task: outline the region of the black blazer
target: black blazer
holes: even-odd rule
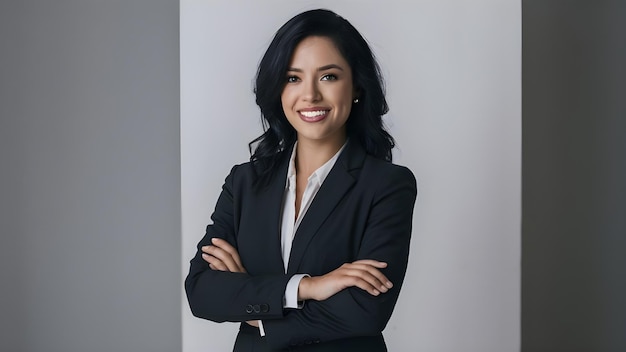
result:
[[[250,163],[234,166],[227,177],[205,235],[199,243],[185,282],[187,296],[193,315],[218,322],[231,321],[262,320],[267,335],[260,340],[266,347],[260,349],[271,351],[303,346],[307,351],[328,350],[332,344],[345,344],[349,340],[348,346],[367,345],[367,351],[386,351],[381,334],[391,316],[407,267],[414,204],[417,192],[415,178],[409,169],[369,156],[357,142],[350,141],[323,183],[294,236],[286,275],[281,254],[280,233],[282,204],[289,158],[285,157],[269,186],[259,191],[253,188],[253,171]],[[304,273],[316,276],[326,274],[342,265],[360,259],[372,259],[387,262],[389,266],[381,271],[395,284],[391,290],[376,297],[356,287],[347,288],[322,302],[307,300],[303,309],[283,309],[283,300],[286,284],[293,274]],[[201,247],[209,244],[212,237],[224,238],[237,248],[248,274],[212,271],[201,257]],[[371,344],[374,340],[379,341],[377,347]],[[243,338],[241,331],[237,339]]]

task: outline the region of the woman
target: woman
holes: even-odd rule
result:
[[[308,351],[387,351],[382,333],[396,303],[407,265],[416,185],[409,169],[391,164],[393,139],[384,129],[381,118],[388,110],[378,66],[366,41],[348,21],[328,10],[313,10],[296,15],[279,29],[259,65],[255,91],[266,131],[251,144],[251,162],[235,166],[227,177],[209,225],[193,259],[185,286],[191,310],[195,316],[219,322],[227,321],[242,322],[234,351],[277,351],[286,349]]]

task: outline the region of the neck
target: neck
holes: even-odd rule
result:
[[[299,140],[297,145],[295,165],[297,174],[308,177],[316,170],[323,165],[335,155],[341,148],[345,142],[345,137],[344,139],[338,140],[332,143],[316,143],[313,141],[303,140]]]

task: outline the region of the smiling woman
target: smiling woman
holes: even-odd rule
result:
[[[332,149],[338,150],[345,141],[346,136],[345,125],[357,94],[352,83],[352,73],[349,65],[329,38],[312,36],[303,40],[296,48],[289,66],[287,82],[281,96],[283,110],[289,122],[297,132],[299,144],[317,144],[333,146]]]
[[[263,134],[250,144],[253,151],[250,162],[233,167],[226,180],[205,235],[198,245],[185,284],[189,304],[194,315],[209,320],[242,322],[235,344],[235,351],[276,351],[286,349],[316,351],[387,351],[382,333],[395,306],[407,267],[414,204],[417,192],[415,178],[409,169],[390,163],[394,140],[383,127],[382,117],[388,110],[378,66],[367,43],[348,21],[328,10],[312,10],[297,15],[280,28],[260,63],[256,83],[256,97],[266,128]]]
[[[350,21],[361,34],[339,23],[333,14],[318,21],[300,16],[282,28],[286,21],[310,7],[302,1],[278,0],[256,2],[223,0],[201,1],[187,0],[181,2],[181,153],[183,269],[187,276],[190,258],[194,258],[194,273],[188,282],[191,305],[201,320],[192,316],[187,296],[182,304],[184,352],[230,351],[239,331],[232,324],[213,321],[261,321],[266,334],[264,343],[276,346],[319,340],[324,346],[379,329],[375,326],[359,327],[354,321],[380,325],[382,311],[401,285],[401,292],[383,334],[387,348],[393,351],[519,351],[520,149],[520,2],[479,0],[469,5],[466,1],[424,2],[364,0],[357,3],[325,0],[315,3],[329,7]],[[281,97],[290,84],[314,83],[304,75],[309,69],[293,62],[298,45],[311,38],[328,38],[349,66],[354,93],[345,127],[346,142],[328,173],[324,167],[302,182],[309,160],[328,151],[310,152],[287,118]],[[376,206],[384,203],[396,180],[365,166],[372,160],[387,165],[393,150],[393,162],[407,167],[420,177],[420,201],[416,202],[405,282],[396,279],[398,264],[367,250],[379,245],[364,239],[381,240],[380,249],[387,249],[385,236],[368,236],[385,217],[377,217]],[[352,285],[325,300],[305,299],[301,308],[285,308],[281,299],[294,299],[269,281],[277,275],[310,275],[297,284],[300,289],[353,259],[357,258],[388,262],[381,271],[394,286],[375,297]],[[226,239],[239,256],[241,266],[215,266],[194,256],[204,228],[210,223],[207,236]],[[324,85],[338,83],[341,72],[328,69],[328,76],[317,75],[318,101],[312,104],[313,109],[329,107]],[[227,281],[241,274],[218,271],[222,269],[246,270],[248,278],[237,291]],[[370,212],[367,231],[361,231],[362,220],[353,215]],[[300,109],[302,116],[313,119],[326,111]],[[226,214],[218,204],[212,221],[210,217],[221,191],[220,205],[233,202]],[[382,68],[387,88],[384,93],[373,52]],[[218,246],[204,239],[201,247],[212,253]],[[302,202],[296,202],[296,187],[304,186]],[[236,166],[224,185],[232,165],[247,161],[252,153],[252,162]],[[372,311],[368,299],[385,302]],[[355,146],[366,155],[360,163]],[[271,286],[275,301],[264,295]],[[317,70],[333,63],[317,63]],[[339,227],[355,227],[354,231],[342,231]],[[375,180],[365,186],[365,175]],[[248,151],[249,142],[262,133]]]

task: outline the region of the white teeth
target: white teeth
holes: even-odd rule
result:
[[[308,117],[310,118],[319,116],[324,115],[328,112],[324,110],[319,110],[321,111],[301,111],[301,114],[306,117]]]

